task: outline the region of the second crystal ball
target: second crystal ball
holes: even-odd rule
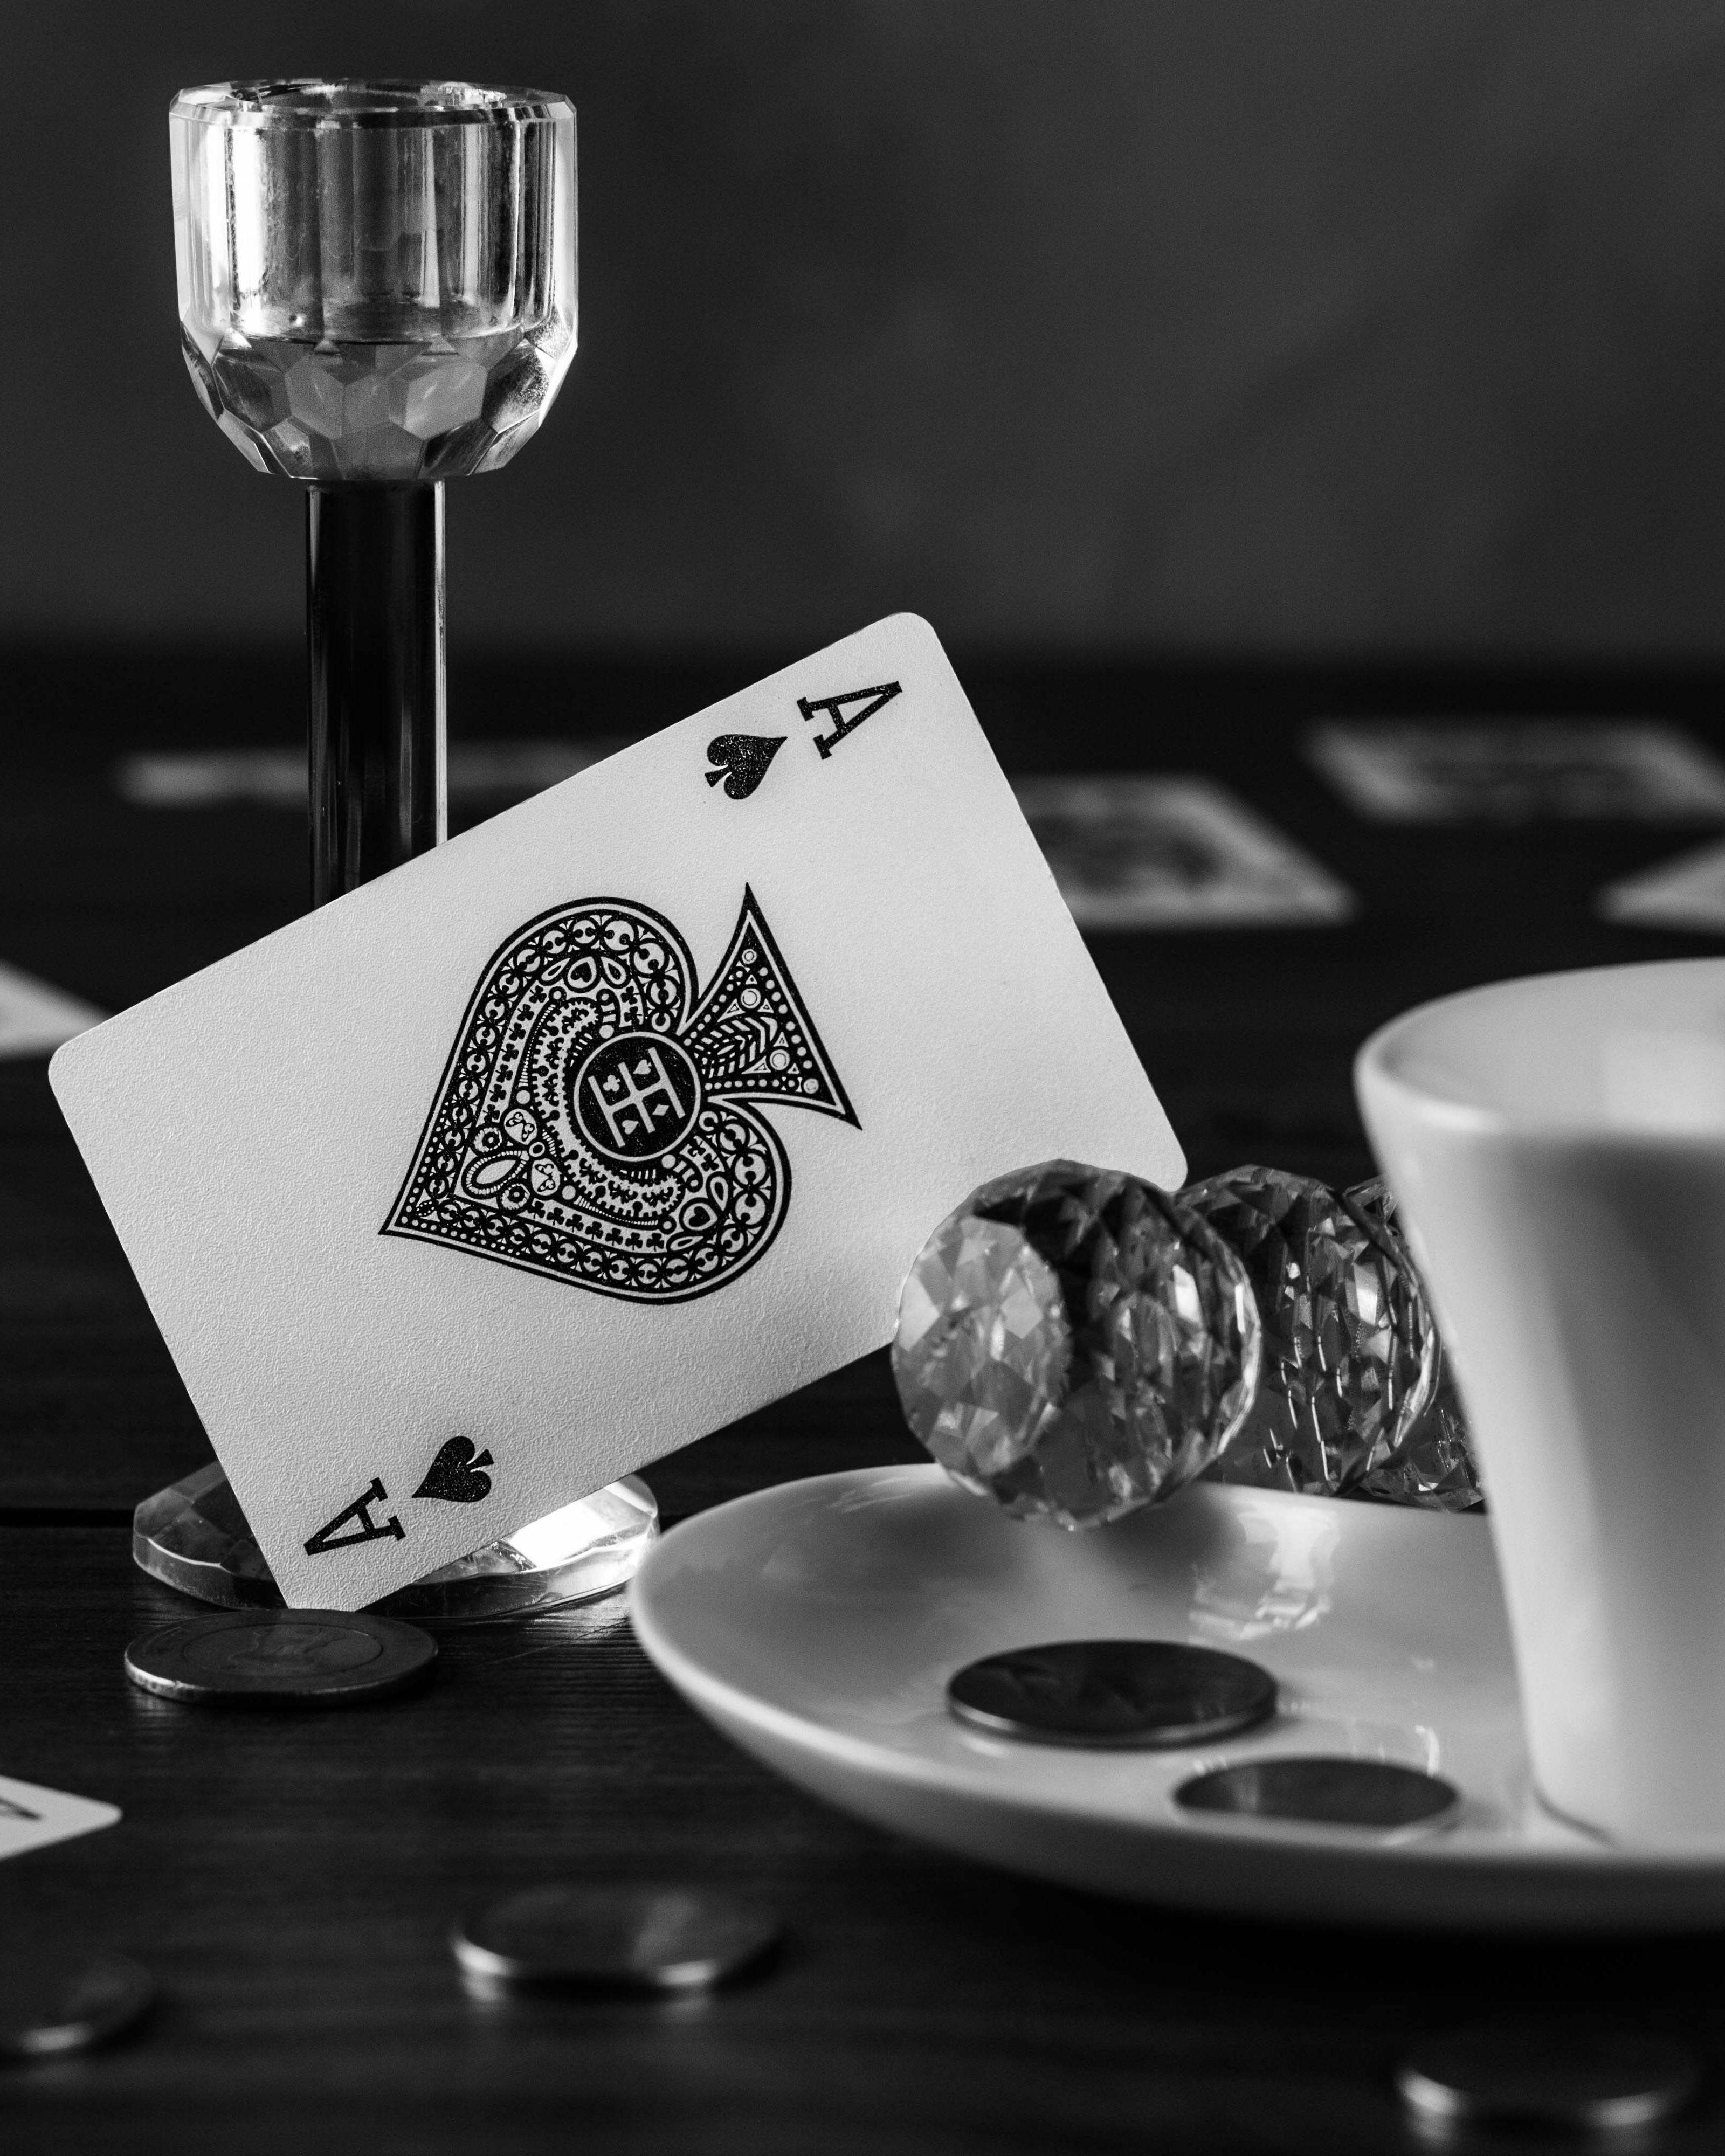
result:
[[[1412,1264],[1384,1220],[1322,1183],[1278,1170],[1248,1164],[1189,1187],[1180,1199],[1239,1255],[1250,1280],[1264,1327],[1263,1362],[1255,1400],[1218,1479],[1331,1496],[1343,1496],[1399,1468],[1407,1436],[1430,1399],[1438,1354],[1437,1335]]]
[[[1195,1477],[1219,1455],[1247,1410],[1260,1355],[1258,1312],[1242,1263],[1202,1220],[1153,1186],[1125,1175],[1057,1160],[983,1184],[936,1229],[913,1265],[903,1287],[891,1363],[910,1428],[956,1480],[1019,1517],[1046,1518],[1070,1528],[1092,1527],[1127,1514]]]

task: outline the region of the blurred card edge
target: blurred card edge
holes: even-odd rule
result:
[[[49,1055],[69,1040],[101,1024],[108,1014],[18,968],[0,962],[0,1060]]]
[[[1089,889],[1081,881],[1060,880],[1058,865],[1051,861],[1061,893],[1078,926],[1101,932],[1169,931],[1278,927],[1331,927],[1353,918],[1360,908],[1353,891],[1286,834],[1218,782],[1199,773],[1126,773],[1021,774],[1012,781],[1021,809],[1035,831],[1037,815],[1112,794],[1115,805],[1125,805],[1133,793],[1167,824],[1184,820],[1213,850],[1235,880],[1204,892],[1167,888],[1115,893]]]
[[[1306,758],[1348,807],[1364,820],[1388,824],[1499,825],[1540,820],[1656,822],[1706,821],[1725,816],[1725,767],[1702,745],[1665,719],[1635,716],[1581,717],[1470,715],[1455,716],[1323,718],[1309,725],[1301,741]],[[1614,737],[1628,773],[1635,767],[1655,798],[1614,817],[1594,811],[1513,808],[1502,814],[1458,801],[1437,773],[1420,768],[1419,758],[1430,745],[1467,734],[1486,736],[1498,734],[1584,739],[1599,747]]]
[[[124,1816],[121,1808],[110,1802],[28,1782],[18,1778],[0,1774],[0,1803],[26,1810],[33,1803],[42,1807],[30,1826],[21,1828],[15,1843],[9,1830],[13,1824],[0,1810],[0,1861],[118,1824]],[[61,1815],[44,1818],[42,1812]]]
[[[1611,883],[1597,893],[1594,907],[1600,918],[1622,925],[1653,929],[1671,929],[1702,934],[1725,934],[1725,841],[1692,851]]]

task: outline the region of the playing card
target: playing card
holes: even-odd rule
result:
[[[1017,796],[1075,918],[1082,927],[1118,930],[1327,923],[1344,919],[1354,910],[1352,895],[1329,872],[1218,784],[1200,778],[1121,774],[1089,777],[1029,776],[1015,781]]]
[[[81,1032],[100,1023],[104,1014],[85,1003],[16,968],[0,963],[0,1059],[44,1055]]]
[[[1639,927],[1725,934],[1725,844],[1715,844],[1650,868],[1609,885],[1598,895],[1597,909],[1606,920]]]
[[[121,1816],[120,1807],[0,1775],[0,1860],[20,1855],[29,1850],[117,1823]]]
[[[1178,1185],[1182,1155],[1031,834],[930,629],[896,617],[611,758],[123,1014],[60,1051],[51,1072],[63,1107],[255,1537],[290,1604],[357,1607],[886,1341],[906,1267],[936,1223],[978,1182],[1063,1153]]]
[[[1358,814],[1373,821],[1413,823],[1478,822],[1510,824],[1543,819],[1664,821],[1707,820],[1725,815],[1725,767],[1678,731],[1656,720],[1519,720],[1505,718],[1450,721],[1368,720],[1329,721],[1313,728],[1306,742],[1309,757]]]

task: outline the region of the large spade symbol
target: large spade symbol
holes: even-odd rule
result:
[[[429,1498],[466,1504],[482,1501],[491,1492],[492,1477],[477,1471],[495,1463],[489,1450],[475,1454],[472,1441],[463,1435],[449,1439],[437,1453],[421,1485],[413,1492],[414,1498]]]
[[[763,1106],[794,1106],[857,1124],[856,1116],[752,891],[747,891],[728,952],[703,993],[684,939],[664,916],[630,901],[596,897],[563,906],[528,923],[494,954],[476,986],[407,1178],[381,1232],[443,1245],[615,1297],[639,1301],[684,1301],[718,1289],[757,1262],[779,1230],[790,1199],[790,1161]]]

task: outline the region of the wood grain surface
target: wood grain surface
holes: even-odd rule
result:
[[[0,1866],[0,1957],[25,1964],[49,1942],[123,1947],[158,1976],[163,2003],[137,2038],[104,2055],[0,2071],[0,2143],[6,2150],[490,2151],[847,2151],[1413,2149],[1388,2079],[1399,2046],[1434,2024],[1501,2005],[1600,2006],[1675,2030],[1714,2058],[1725,2035],[1717,1943],[1477,1942],[1234,1923],[1127,1907],[1007,1878],[858,1825],[783,1784],[708,1730],[662,1683],[634,1644],[619,1599],[519,1624],[444,1630],[438,1680],[424,1695],[345,1712],[228,1714],[146,1697],[122,1673],[126,1642],[188,1607],[132,1568],[126,1522],[131,1503],[207,1455],[202,1435],[48,1096],[41,1060],[1,1064],[0,1772],[116,1802],[121,1825]],[[1099,937],[1096,952],[1199,1173],[1250,1158],[1346,1179],[1369,1168],[1348,1091],[1351,1051],[1373,1023],[1429,993],[1517,970],[1721,948],[1720,940],[1608,929],[1589,910],[1597,886],[1707,834],[1618,824],[1442,834],[1360,825],[1298,757],[1300,720],[1339,708],[1658,710],[1717,742],[1717,692],[1701,683],[1072,673],[1029,668],[968,670],[1009,767],[1209,771],[1296,837],[1361,895],[1361,916],[1343,929]],[[292,739],[292,665],[167,657],[116,668],[61,654],[18,660],[12,679],[42,716],[0,793],[0,957],[114,1009],[294,915],[301,902],[303,832],[280,811],[142,812],[120,801],[110,766],[126,750],[239,739]],[[674,2005],[475,1999],[446,1947],[455,1914],[496,1892],[557,1877],[706,1881],[764,1897],[788,1927],[778,1964],[737,1989]],[[649,1470],[669,1518],[786,1476],[915,1455],[876,1355]],[[569,732],[568,710],[672,717],[745,678],[619,668],[554,682],[499,667],[458,683],[475,732]],[[1725,2112],[1715,2094],[1656,2146],[1717,2147]]]

